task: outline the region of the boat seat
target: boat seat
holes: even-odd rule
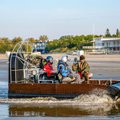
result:
[[[54,80],[54,76],[52,76],[48,77],[46,72],[42,72],[39,76],[38,81],[38,83],[54,83],[55,79]]]

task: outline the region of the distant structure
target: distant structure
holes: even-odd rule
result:
[[[104,54],[109,53],[107,54],[112,53],[120,53],[120,38],[94,38],[92,42],[93,42],[93,46],[83,46],[84,49],[88,49],[86,51],[88,54],[89,52],[92,53],[100,54]]]
[[[93,40],[93,48],[97,50],[104,50],[108,53],[120,53],[120,38],[97,38]]]
[[[33,52],[41,52],[42,54],[47,52],[46,47],[46,46],[48,42],[35,42],[33,45]]]

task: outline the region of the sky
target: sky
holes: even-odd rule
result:
[[[92,34],[105,34],[106,29],[109,28],[111,34],[117,33],[116,32],[116,28],[120,29],[120,0],[0,0],[0,37],[7,37],[11,39],[15,37],[21,37],[24,39],[28,38],[33,37],[37,39],[42,35],[47,35],[50,40],[60,38],[61,36],[68,35],[78,35],[85,34],[83,35]]]

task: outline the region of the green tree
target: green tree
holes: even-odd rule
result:
[[[93,36],[91,35],[83,36],[85,35],[77,36],[67,35],[65,36],[60,37],[60,39],[52,41],[49,42],[47,46],[47,48],[48,50],[54,52],[52,51],[62,52],[74,50],[78,50],[76,49],[80,50],[83,46],[87,46],[88,44],[88,46],[92,45],[92,41],[91,43]]]
[[[61,46],[65,48],[70,48],[74,47],[75,43],[74,45],[74,37],[70,35],[65,36],[60,37],[60,39],[59,39],[61,43]]]
[[[120,37],[120,32],[118,28],[116,31],[116,37]]]
[[[109,29],[107,28],[106,30],[105,37],[111,37],[111,35]]]
[[[14,45],[22,41],[22,38],[20,37],[15,37],[12,41],[13,45]]]
[[[0,53],[5,53],[7,51],[11,51],[12,50],[12,46],[11,42],[8,38],[4,37],[5,38],[1,38],[0,41]]]
[[[31,43],[35,43],[36,41],[36,39],[32,38],[28,38],[28,42]]]

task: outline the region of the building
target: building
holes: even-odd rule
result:
[[[120,54],[120,38],[97,38],[93,40],[93,48],[97,50],[106,50],[107,53],[113,52],[116,53],[114,52],[118,53],[119,52]]]
[[[46,48],[47,42],[35,42],[33,45],[33,52],[37,51],[36,52],[46,53],[47,52]]]

